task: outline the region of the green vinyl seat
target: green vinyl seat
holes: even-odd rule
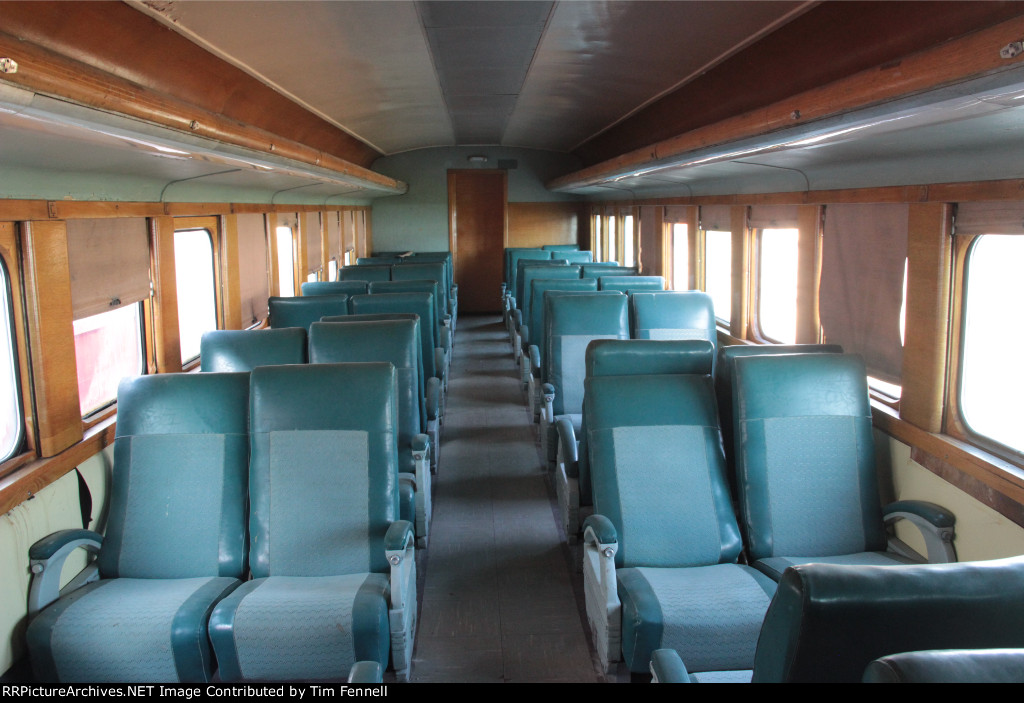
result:
[[[785,570],[761,628],[752,673],[753,683],[855,683],[864,680],[892,681],[897,672],[888,665],[871,672],[877,659],[907,661],[902,653],[932,650],[958,650],[959,662],[941,662],[949,656],[925,657],[931,660],[903,670],[908,674],[945,670],[935,676],[949,676],[948,666],[954,666],[956,682],[1022,679],[1019,651],[1024,645],[1024,557],[986,561],[898,566],[860,566],[808,563]],[[721,672],[708,671],[692,665],[684,657],[673,666],[660,666],[668,681],[721,681]],[[996,650],[995,659],[1008,655],[1017,662],[1006,672],[1007,659],[984,666],[984,651]],[[662,664],[679,656],[659,654]]]
[[[307,352],[306,331],[300,327],[278,329],[246,330],[217,330],[205,332],[200,339],[201,372],[247,372],[260,365],[302,364],[307,362]]]
[[[580,276],[580,267],[562,264],[554,265],[543,265],[548,262],[534,262],[542,265],[532,265],[523,267],[520,274],[523,291],[521,298],[517,299],[519,309],[514,312],[514,321],[516,328],[516,342],[519,346],[515,353],[517,358],[522,360],[523,355],[528,355],[528,347],[535,342],[530,341],[530,333],[538,328],[530,328],[530,312],[533,299],[532,283],[534,280],[547,279],[578,280]],[[522,382],[527,383],[529,376],[529,364],[524,362],[520,364]]]
[[[375,264],[366,264],[360,265],[356,264],[339,268],[338,273],[338,281],[353,281],[355,280],[369,282],[391,280],[391,265]]]
[[[391,274],[392,281],[414,281],[431,280],[437,283],[437,292],[435,296],[440,296],[440,301],[435,301],[439,311],[437,318],[438,324],[452,328],[454,306],[448,282],[447,264],[443,261],[423,261],[413,258],[400,265],[393,266]]]
[[[637,291],[631,295],[631,326],[633,339],[705,339],[717,347],[716,325],[712,299],[708,294],[700,291]]]
[[[510,341],[514,341],[514,312],[517,308],[515,297],[517,288],[518,261],[522,260],[539,261],[550,261],[552,257],[552,252],[536,248],[532,249],[522,248],[524,249],[506,249],[505,286],[503,300],[504,321],[509,332]]]
[[[667,647],[679,649],[688,667],[709,670],[748,671],[752,668],[758,633],[776,584],[757,570],[738,563],[743,546],[728,492],[712,379],[707,373],[711,352],[705,341],[690,341],[700,347],[698,373],[594,376],[586,379],[584,409],[594,511],[584,522],[584,588],[587,614],[600,660],[610,667],[621,655],[631,673],[646,672],[654,650]],[[672,357],[651,364],[655,372]]]
[[[541,246],[543,250],[560,252],[575,251],[579,251],[580,248],[578,244],[549,244]]]
[[[1024,648],[1003,648],[999,649],[944,649],[900,653],[878,658],[869,663],[861,680],[865,683],[1024,683]]]
[[[550,268],[561,268],[567,265],[567,260],[559,258],[547,260],[537,260],[529,258],[521,258],[516,262],[517,270],[513,275],[515,282],[512,291],[510,314],[510,333],[513,346],[513,354],[518,364],[521,360],[523,345],[521,338],[521,327],[525,320],[526,308],[525,294],[526,277],[525,272],[535,267]]]
[[[443,299],[440,293],[442,285],[431,279],[403,279],[389,281],[379,281],[370,283],[366,292],[371,294],[415,292],[424,292],[432,294],[435,304],[435,321],[443,321],[447,314],[444,308]],[[449,331],[448,336],[452,336]]]
[[[643,340],[598,340],[589,344],[586,353],[586,377],[664,374],[709,374],[713,355],[713,346],[704,340],[664,341]],[[554,480],[562,524],[570,544],[575,543],[580,531],[581,520],[589,514],[593,505],[587,441],[586,402],[578,434],[571,421],[565,418],[557,421],[558,447]]]
[[[745,357],[734,359],[733,384],[734,441],[739,498],[751,564],[776,580],[788,566],[815,561],[844,564],[887,565],[912,563],[923,558],[897,538],[887,539],[886,524],[905,518],[922,530],[930,561],[953,561],[954,516],[939,506],[918,501],[897,501],[883,510],[879,496],[866,372],[862,358],[853,354],[794,354]]]
[[[625,293],[632,293],[636,291],[665,291],[665,278],[661,276],[649,276],[608,275],[599,277],[599,290],[616,290]]]
[[[433,473],[437,473],[440,450],[441,394],[440,380],[433,376],[428,376],[423,358],[424,348],[420,317],[414,313],[381,313],[377,314],[357,314],[322,318],[321,322],[357,322],[387,320],[406,320],[415,322],[418,366],[418,374],[422,380],[420,384],[423,396],[420,406],[421,424],[429,438],[431,469]]]
[[[35,678],[48,682],[210,682],[215,661],[207,637],[208,617],[213,605],[240,585],[248,570],[245,521],[247,496],[249,373],[199,373],[144,376],[122,380],[118,392],[118,413],[108,522],[105,537],[86,530],[63,530],[35,543],[30,550],[33,575],[30,591],[27,642]],[[79,546],[99,555],[59,596],[61,569],[68,554]]]
[[[548,463],[553,466],[557,455],[557,435],[555,424],[558,418],[565,416],[572,422],[575,429],[579,431],[582,414],[586,346],[592,341],[598,339],[629,339],[627,296],[617,292],[571,293],[550,291],[545,293],[544,334],[545,351],[543,355],[541,426],[540,430],[542,451]]]
[[[408,499],[403,493],[400,507],[402,519],[415,523],[418,547],[425,548],[428,540],[431,509],[430,441],[427,435],[422,410],[424,394],[418,321],[407,319],[396,319],[339,323],[319,322],[312,324],[309,342],[309,356],[311,364],[382,361],[393,363],[396,370],[398,397],[398,466],[401,477],[411,489]]]
[[[301,284],[302,297],[326,295],[336,295],[341,294],[350,296],[354,295],[365,294],[368,292],[368,282],[359,280],[345,280],[341,281],[306,281]]]
[[[318,295],[309,297],[269,297],[268,302],[270,319],[269,326],[273,329],[296,327],[304,329],[308,333],[310,325],[325,316],[332,316],[349,314],[349,295]]]
[[[415,554],[413,525],[398,519],[397,415],[398,411],[396,372],[389,362],[260,367],[251,373],[249,562],[253,578],[216,606],[210,618],[210,635],[222,680],[326,680],[343,678],[357,661],[374,661],[386,667],[390,657],[398,678],[408,678],[416,619]]]

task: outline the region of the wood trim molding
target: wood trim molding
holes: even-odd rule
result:
[[[174,373],[182,371],[179,322],[178,316],[174,243],[175,220],[167,215],[150,219],[151,251],[151,261],[154,293],[153,298],[155,357],[157,372],[162,373]]]

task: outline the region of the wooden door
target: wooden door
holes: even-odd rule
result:
[[[498,312],[500,303],[500,286],[503,276],[502,266],[504,249],[507,239],[507,172],[503,170],[448,170],[450,247],[453,254],[454,276],[459,288],[459,313]]]

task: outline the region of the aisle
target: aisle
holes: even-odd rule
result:
[[[412,680],[459,682],[593,682],[603,680],[594,665],[573,588],[567,552],[558,533],[535,432],[520,391],[505,329],[497,316],[460,317],[448,399],[447,421],[443,431],[440,472],[434,484],[434,511]]]

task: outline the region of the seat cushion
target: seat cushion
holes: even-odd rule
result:
[[[819,563],[862,566],[866,565],[875,566],[887,566],[919,563],[895,553],[894,552],[863,552],[851,554],[827,557],[773,557],[758,560],[752,565],[757,569],[778,582],[786,568],[802,564]]]
[[[636,567],[618,570],[618,594],[622,604],[622,654],[631,671],[645,672],[655,649],[675,648],[690,671],[752,670],[757,641],[763,619],[775,589],[775,583],[750,567],[733,564],[719,564],[703,567],[677,568]]]
[[[28,643],[35,676],[42,681],[83,682],[204,682],[210,680],[213,662],[207,636],[207,622],[214,605],[241,584],[237,579],[225,577],[202,577],[185,579],[109,579],[90,584],[59,600],[39,614],[28,628]]]
[[[248,582],[218,606],[211,618],[211,636],[222,680],[315,680],[344,679],[355,661],[372,660],[386,667],[390,648],[387,596],[390,578],[385,574],[364,573],[321,577],[268,577]]]

